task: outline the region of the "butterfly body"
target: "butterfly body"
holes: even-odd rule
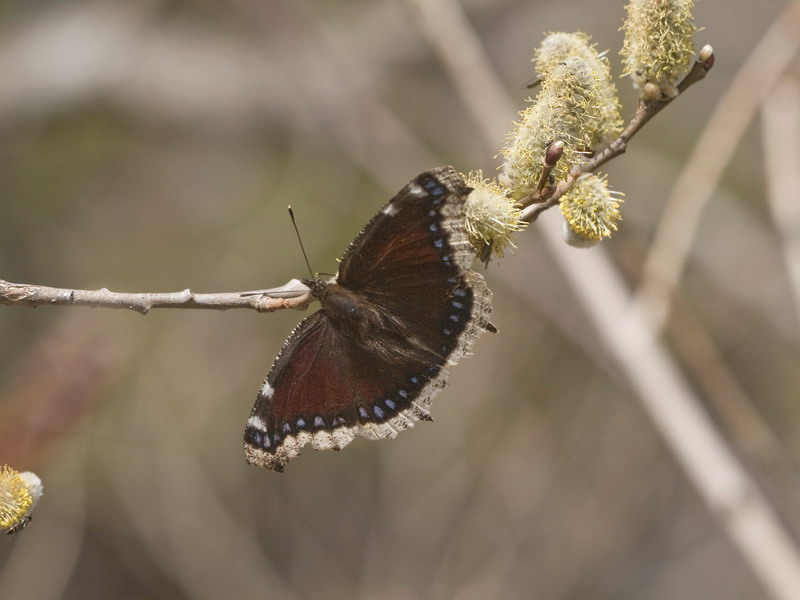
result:
[[[384,362],[407,360],[414,360],[433,364],[442,357],[413,336],[413,330],[402,320],[395,317],[391,312],[381,309],[380,305],[370,301],[362,294],[354,292],[336,283],[313,281],[306,281],[312,291],[312,295],[320,301],[322,310],[328,318],[335,332],[345,332],[348,338],[367,354],[379,357]]]
[[[491,295],[481,275],[470,270],[474,255],[464,226],[465,202],[470,190],[450,166],[423,172],[396,195],[366,226],[344,253],[337,276],[331,281],[316,279],[304,281],[322,308],[301,322],[289,336],[258,395],[245,432],[245,451],[248,462],[278,471],[309,442],[316,449],[341,449],[357,435],[375,439],[393,436],[420,420],[430,420],[430,400],[447,384],[448,367],[469,353],[472,343],[483,330],[495,330],[489,322]]]

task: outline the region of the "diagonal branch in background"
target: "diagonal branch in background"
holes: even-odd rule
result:
[[[312,300],[308,287],[298,280],[294,279],[281,287],[264,290],[242,292],[197,294],[188,289],[179,292],[161,293],[127,293],[113,292],[105,288],[97,290],[83,290],[59,288],[29,284],[21,284],[0,280],[0,304],[32,307],[54,305],[80,306],[98,308],[129,309],[146,315],[152,308],[190,308],[224,310],[236,308],[247,308],[262,312],[271,312],[283,309],[294,309],[305,310]]]

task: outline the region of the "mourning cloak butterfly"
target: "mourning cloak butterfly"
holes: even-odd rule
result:
[[[432,420],[428,411],[433,397],[447,385],[447,368],[469,353],[474,340],[485,330],[496,331],[489,321],[492,295],[480,274],[469,270],[476,255],[465,228],[465,205],[470,189],[451,166],[422,172],[379,211],[350,245],[341,260],[338,274],[331,281],[305,280],[322,309],[300,322],[287,339],[258,395],[244,434],[247,462],[278,471],[309,442],[315,450],[344,448],[357,434],[371,439],[392,438],[419,420]]]

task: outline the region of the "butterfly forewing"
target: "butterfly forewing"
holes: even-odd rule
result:
[[[444,167],[422,173],[400,191],[384,208],[379,211],[350,245],[341,260],[338,278],[339,283],[353,290],[369,289],[391,293],[394,282],[405,281],[414,287],[441,280],[445,271],[452,275],[471,266],[475,254],[469,244],[464,225],[466,197],[471,190],[451,167]]]
[[[360,292],[408,327],[416,340],[421,341],[438,355],[446,357],[460,334],[464,331],[472,306],[472,292],[462,277],[473,261],[474,255],[464,227],[465,201],[470,189],[450,166],[422,173],[401,190],[371,221],[349,247],[342,260],[338,280],[342,285]]]

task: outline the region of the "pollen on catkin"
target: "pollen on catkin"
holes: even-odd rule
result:
[[[466,206],[466,227],[470,242],[476,250],[479,260],[486,263],[493,255],[501,259],[507,246],[513,245],[511,238],[514,233],[524,229],[526,223],[520,221],[522,211],[518,204],[509,196],[508,190],[494,180],[484,179],[481,170],[467,174],[464,178],[468,186],[474,188],[468,198]]]
[[[606,175],[599,175],[587,174],[578,178],[573,185],[560,200],[560,207],[565,219],[564,238],[568,244],[578,247],[588,247],[611,235],[617,228],[617,224],[621,219],[619,205],[623,200],[614,197],[608,188]]]
[[[563,179],[576,163],[582,162],[586,153],[617,134],[621,126],[616,92],[610,79],[607,65],[595,56],[595,60],[588,60],[582,56],[572,55],[554,64],[543,74],[542,87],[534,102],[523,111],[503,150],[504,160],[500,181],[510,189],[512,199],[521,200],[536,190],[544,168],[543,159],[546,149],[551,142],[560,141],[564,143],[563,155],[551,173],[555,181]],[[609,94],[615,98],[610,103]]]
[[[693,34],[697,31],[692,14],[694,0],[631,0],[627,7],[627,17],[622,28],[626,35],[621,53],[624,60],[625,74],[631,76],[634,85],[645,99],[654,100],[660,96],[673,97],[678,94],[677,85],[679,77],[686,72],[694,52]]]
[[[0,530],[10,531],[28,517],[42,494],[42,487],[41,480],[35,474],[28,472],[20,473],[4,464],[0,469]]]

